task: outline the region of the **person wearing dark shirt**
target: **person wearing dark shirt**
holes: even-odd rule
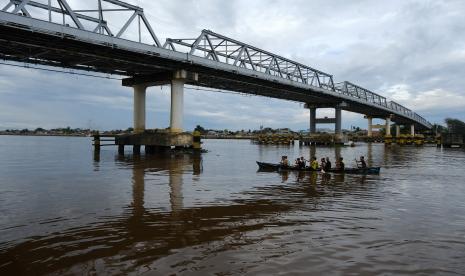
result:
[[[304,157],[303,156],[300,158],[301,162],[301,166],[299,167],[304,168],[306,167],[306,161]]]
[[[361,155],[360,160],[358,163],[359,167],[362,168],[366,168],[367,166],[366,162],[365,161],[364,156],[362,156]]]
[[[329,159],[329,157],[326,157],[325,167],[325,171],[329,171],[331,168],[331,163]]]
[[[323,170],[327,169],[326,168],[326,162],[324,156],[322,159],[321,157],[321,161],[320,168]]]
[[[343,171],[345,169],[345,165],[343,161],[343,159],[344,158],[340,157],[338,163],[337,161],[336,167],[337,169]]]

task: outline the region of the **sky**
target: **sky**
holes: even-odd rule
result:
[[[238,0],[224,1],[218,0],[133,0],[128,2],[141,7],[162,44],[166,38],[196,38],[204,28],[286,57],[333,75],[335,82],[350,81],[402,104],[418,113],[432,123],[442,123],[447,116],[465,120],[465,21],[465,1],[405,1],[376,1]],[[0,65],[0,128],[73,127],[100,129],[125,129],[132,126],[132,89],[121,86],[120,76],[104,79],[18,67]],[[257,129],[261,126],[277,128],[288,127],[295,130],[308,129],[310,112],[299,103],[262,97],[204,91],[189,88],[185,90],[184,128],[189,131],[198,125],[208,128],[238,130]],[[169,126],[170,86],[150,87],[147,91],[146,128],[164,128]],[[362,114],[343,112],[343,128],[358,126],[365,129],[367,124]],[[105,14],[111,28],[118,29],[131,14]],[[95,0],[67,0],[73,8],[88,8],[96,4]],[[318,109],[317,116],[334,116],[334,109]],[[135,39],[135,32],[130,30],[128,39]],[[6,0],[0,0],[1,8],[6,4]]]

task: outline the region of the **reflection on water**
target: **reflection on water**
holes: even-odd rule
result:
[[[26,150],[17,157],[0,159],[0,197],[0,210],[4,215],[0,230],[0,271],[2,275],[33,274],[102,274],[119,275],[148,273],[158,275],[181,274],[231,274],[268,275],[281,273],[306,275],[310,273],[339,274],[450,274],[463,272],[465,224],[464,181],[459,165],[465,161],[465,154],[460,151],[444,151],[433,148],[403,148],[361,144],[354,148],[334,148],[261,146],[242,141],[207,140],[205,146],[211,151],[206,154],[169,153],[143,156],[118,156],[111,151],[103,151],[99,157],[89,161],[88,141],[50,140],[68,149],[68,153],[57,157],[56,152],[33,155]],[[340,156],[349,161],[364,154],[372,165],[380,165],[384,168],[379,176],[324,174],[313,172],[257,172],[256,160],[272,162],[278,160],[281,155],[329,157],[333,160]],[[34,145],[38,141],[26,140],[11,149],[24,148],[24,143]]]

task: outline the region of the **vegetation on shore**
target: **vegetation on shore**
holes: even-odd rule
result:
[[[88,136],[98,132],[97,130],[76,128],[72,128],[68,126],[68,127],[49,129],[45,129],[41,127],[34,129],[7,129],[3,131],[0,131],[0,135],[41,135],[48,136],[46,135],[55,136]],[[264,128],[262,127],[258,130],[242,130],[232,131],[227,129],[221,130],[211,129],[207,129],[199,125],[198,124],[194,130],[199,131],[204,136],[230,137],[235,136],[244,137],[248,137],[263,133],[274,134],[286,134],[297,135],[301,132],[296,132],[286,128],[273,129],[268,127]],[[446,133],[453,133],[465,135],[465,122],[458,119],[450,118],[445,118],[445,125],[437,124],[433,124],[432,132],[437,134]],[[100,131],[101,134],[111,134],[130,133],[134,129],[130,127],[124,130],[120,129],[118,130]],[[352,130],[353,133],[361,133],[364,131],[357,127]],[[410,130],[406,128],[401,128],[401,132],[407,132]]]
[[[0,135],[21,135],[52,136],[89,136],[99,131],[95,130],[76,128],[72,128],[68,126],[69,127],[61,128],[45,129],[41,127],[32,130],[28,129],[7,129],[3,131],[0,131]],[[116,130],[106,131],[103,133],[110,134],[115,134],[131,132],[134,129],[130,128],[124,130]]]

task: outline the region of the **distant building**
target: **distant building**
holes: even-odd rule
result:
[[[277,133],[280,134],[290,134],[292,133],[290,129],[288,128],[279,128],[278,130],[277,128]]]

